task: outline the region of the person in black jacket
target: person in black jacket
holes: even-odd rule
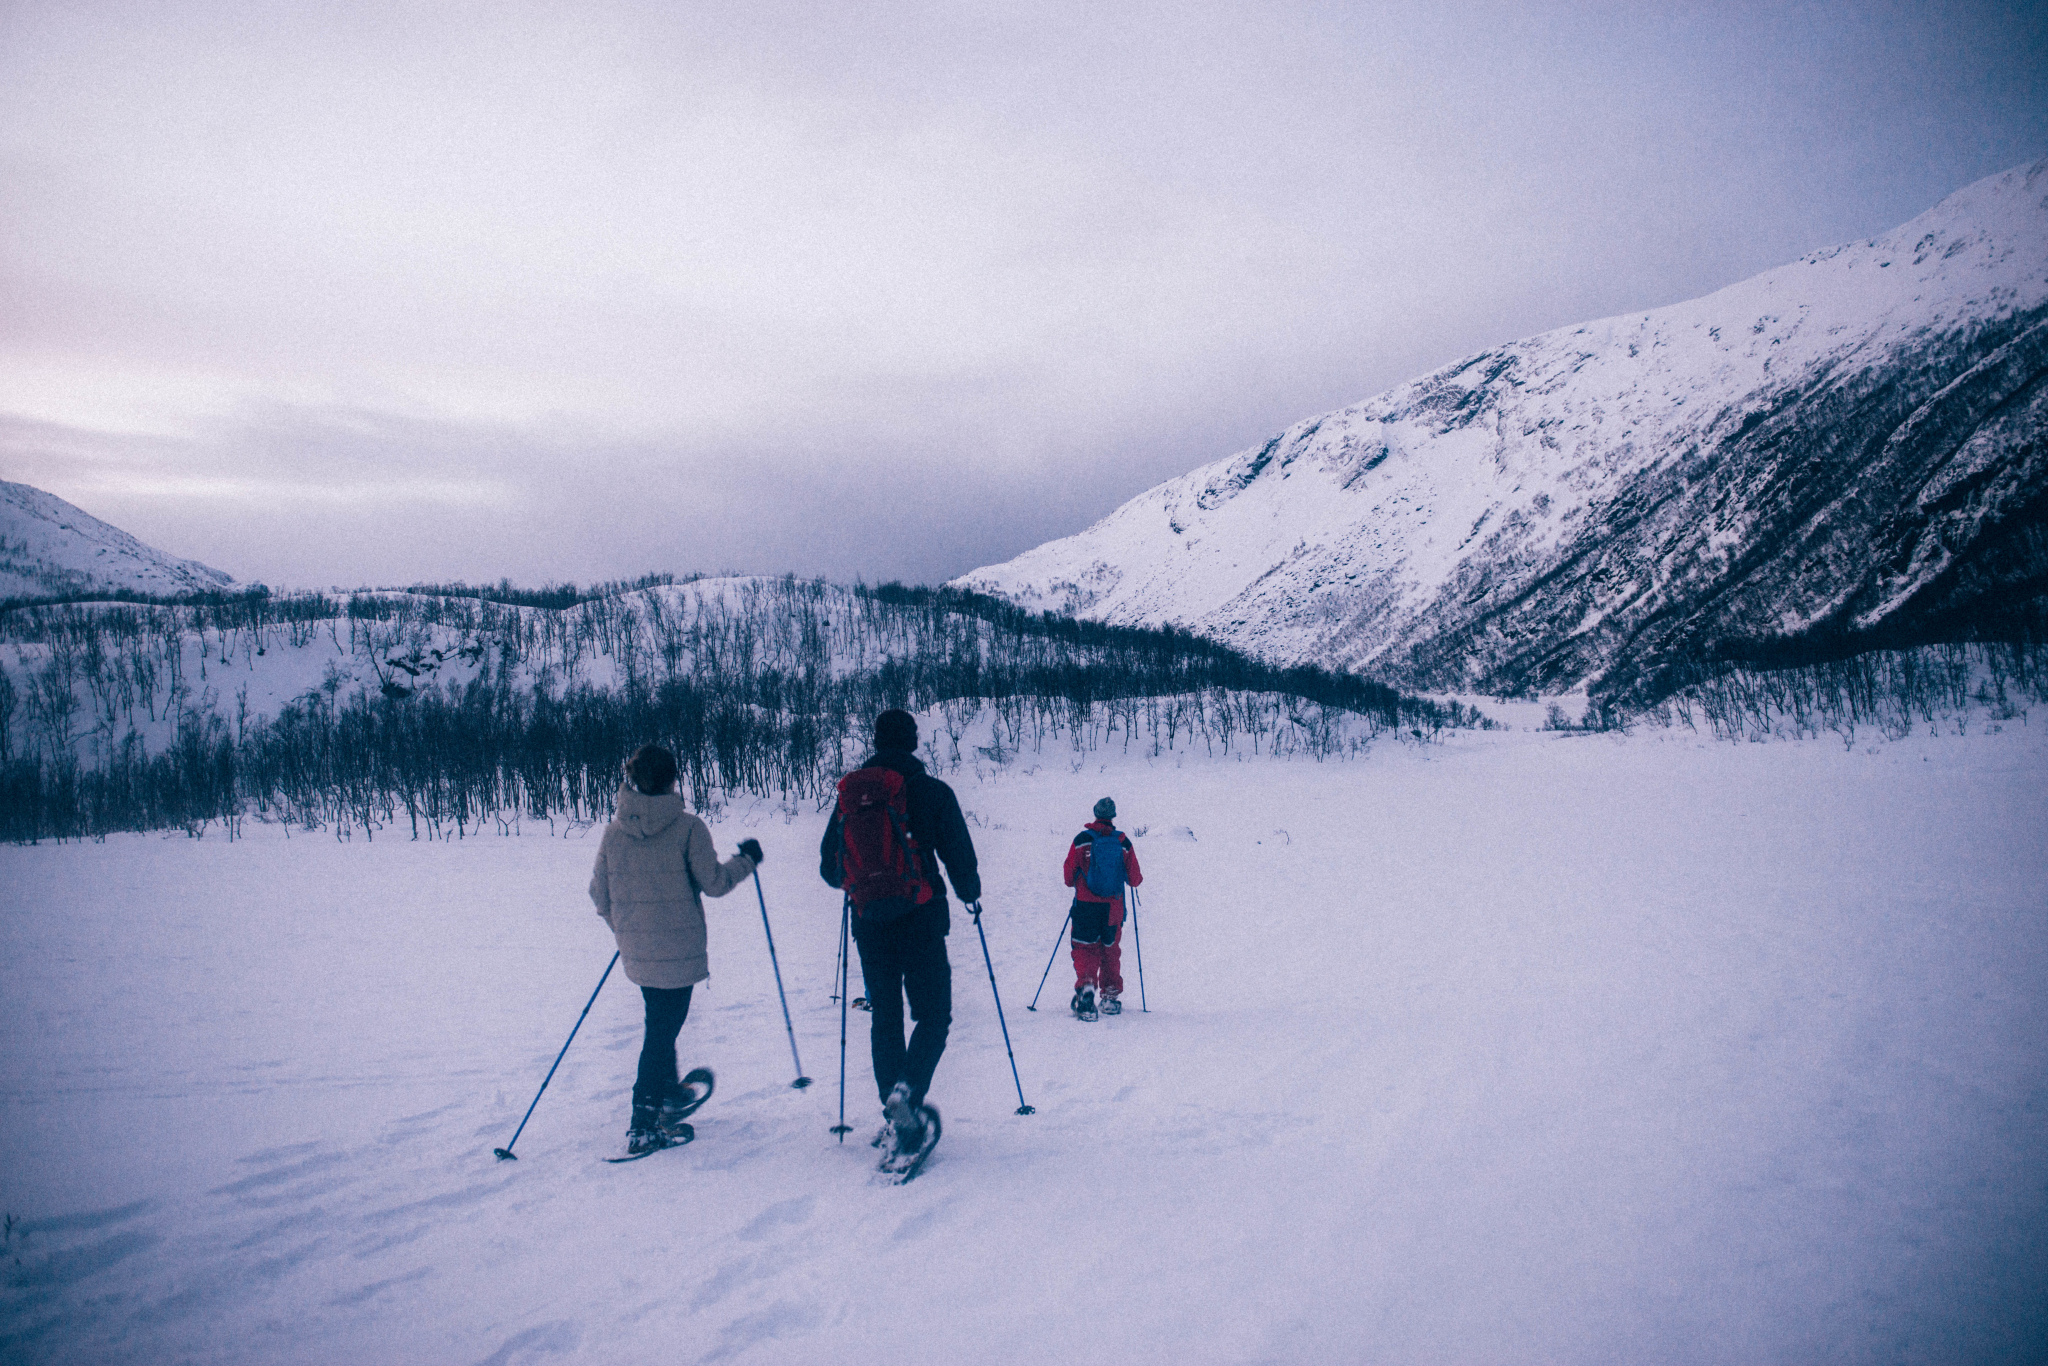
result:
[[[861,767],[887,768],[904,776],[908,826],[933,897],[900,918],[870,925],[855,916],[852,928],[871,1012],[871,1052],[875,1082],[887,1121],[875,1144],[895,1143],[884,1164],[928,1150],[928,1138],[936,1138],[937,1116],[924,1101],[946,1041],[951,1019],[951,975],[945,940],[950,928],[949,908],[939,870],[941,862],[963,904],[979,903],[980,883],[976,853],[955,794],[946,783],[927,774],[914,752],[919,740],[915,718],[900,709],[881,712],[874,725],[874,752]],[[833,888],[842,887],[843,834],[836,811],[821,841],[821,877]],[[915,1026],[906,1047],[903,1016],[906,996]]]

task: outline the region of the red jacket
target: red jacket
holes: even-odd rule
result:
[[[1124,849],[1124,872],[1126,885],[1137,886],[1142,884],[1142,873],[1129,836],[1115,831],[1110,821],[1090,821],[1083,833],[1076,836],[1065,859],[1063,877],[1065,884],[1074,889],[1077,901],[1096,903],[1108,902],[1120,906],[1123,898],[1106,898],[1093,893],[1087,886],[1086,871],[1091,843],[1089,833],[1116,833]]]

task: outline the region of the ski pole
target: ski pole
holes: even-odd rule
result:
[[[802,1089],[811,1085],[811,1079],[803,1073],[788,1009],[767,912],[757,868],[753,876],[762,913],[764,928],[786,1028],[797,1076],[791,1084],[794,1089]]]
[[[847,1016],[848,938],[850,914],[850,899],[843,898],[842,913],[842,930],[840,938],[840,988],[841,1022],[839,1071],[839,1121],[831,1130],[842,1144],[850,1128],[845,1121],[845,1103]]]
[[[1060,931],[1056,939],[1038,989],[1026,1010],[1035,1012],[1037,1001],[1049,976],[1051,966],[1056,959],[1061,941],[1065,938],[1067,927],[1071,920],[1072,906],[1070,905]]]
[[[1144,977],[1142,963],[1142,942],[1138,919],[1139,901],[1136,887],[1130,889],[1131,905],[1131,917],[1141,993],[1141,1013],[1150,1013],[1145,999]]]
[[[834,1003],[838,1003],[842,998],[839,990],[841,983],[845,947],[842,939],[838,957],[835,962],[832,981],[833,985],[833,993],[829,999]]]
[[[504,1147],[494,1149],[495,1156],[501,1160],[517,1160],[513,1149],[533,1111],[586,1017],[619,957],[619,951],[615,949],[614,953],[591,996],[548,1072],[513,1137]]]
[[[1019,1115],[1029,1115],[1035,1113],[1035,1108],[1025,1103],[1023,1092],[1001,1007],[1000,996],[981,919],[982,908],[978,900],[971,909],[980,940],[1002,1031],[1020,1103],[1015,1113]]]

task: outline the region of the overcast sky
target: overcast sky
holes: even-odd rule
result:
[[[0,3],[0,474],[50,490],[166,549],[272,584],[575,579],[718,568],[937,581],[1078,529],[1148,486],[1475,350],[1554,326],[1693,297],[1815,249],[1889,229],[1966,183],[2048,152],[2048,7],[2035,4],[1078,4],[398,4]]]

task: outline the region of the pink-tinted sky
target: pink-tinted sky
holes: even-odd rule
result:
[[[270,583],[387,583],[453,576],[530,581],[725,567],[935,581],[1076,529],[1146,486],[1469,352],[1532,331],[1700,294],[1813,249],[1887,229],[1972,180],[2048,153],[2048,14],[2039,5],[928,5],[114,4],[0,2],[0,475],[49,489],[165,548]]]

